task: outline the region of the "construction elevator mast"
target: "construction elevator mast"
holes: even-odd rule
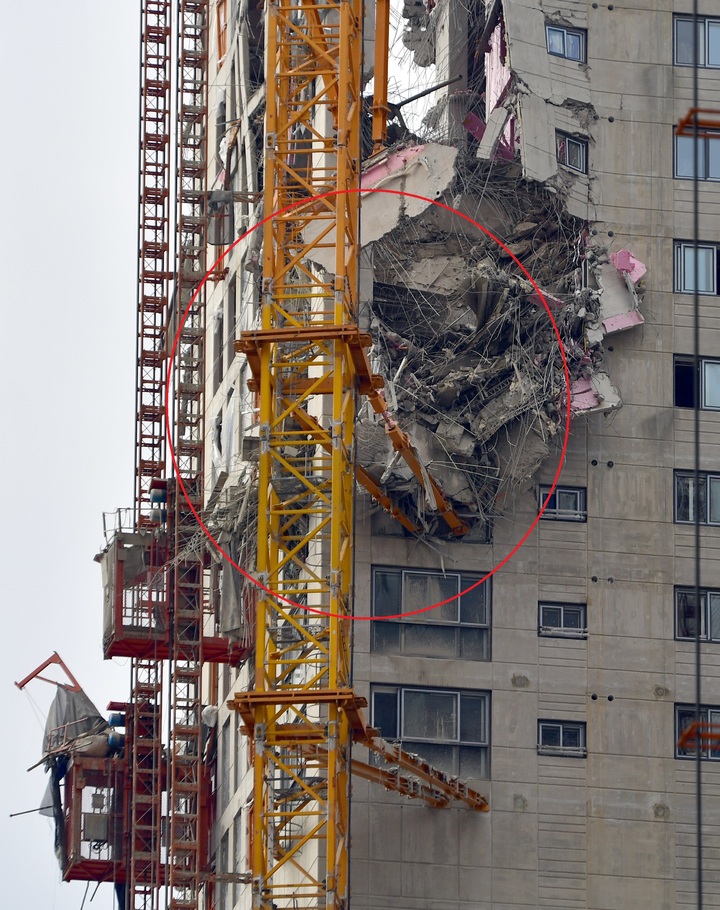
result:
[[[266,119],[262,308],[262,329],[242,336],[237,348],[248,356],[260,396],[259,518],[257,575],[265,589],[257,605],[255,691],[237,696],[236,705],[254,742],[253,906],[267,910],[290,910],[299,906],[345,907],[348,897],[349,753],[357,701],[350,687],[350,634],[354,465],[352,451],[356,392],[371,380],[364,348],[369,342],[357,329],[360,132],[363,3],[358,0],[270,0],[266,15],[267,114]],[[334,276],[311,267],[314,249],[334,247]],[[324,755],[321,763],[309,756],[313,746]]]

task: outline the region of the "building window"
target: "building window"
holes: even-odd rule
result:
[[[587,637],[586,618],[586,604],[572,604],[549,602],[541,602],[539,606],[539,634],[545,636],[554,636],[570,638],[583,638]]]
[[[559,721],[549,720],[539,720],[538,725],[538,753],[543,754],[563,755],[575,757],[583,757],[587,756],[586,741],[586,724],[582,722]]]
[[[691,746],[683,748],[678,745],[678,740],[685,729],[696,720],[697,716],[695,705],[676,704],[675,709],[676,727],[675,746],[675,754],[676,758],[695,757],[697,751]],[[720,735],[720,706],[713,706],[703,705],[700,710],[699,719],[702,724],[715,725],[716,729],[712,731]],[[720,760],[720,739],[717,739],[718,744],[709,748],[706,746],[702,748],[700,754],[702,758],[715,761]]]
[[[719,286],[718,279],[718,247],[713,244],[698,244],[697,265],[698,293],[708,295],[717,295]],[[677,241],[675,245],[674,282],[674,289],[676,293],[694,293],[695,287],[695,265],[694,244],[687,242]]]
[[[559,163],[575,171],[583,173],[587,173],[587,160],[588,144],[587,140],[579,139],[562,132],[556,130],[556,156]]]
[[[379,619],[423,608],[439,602],[441,606],[397,620],[388,619],[372,623],[372,650],[376,652],[416,657],[443,658],[469,660],[490,660],[490,611],[491,589],[489,580],[468,591],[483,576],[454,572],[439,573],[376,567],[373,571],[373,616]]]
[[[698,17],[698,67],[720,67],[720,19]],[[694,54],[693,25],[693,18],[676,16],[674,22],[674,64],[684,66],[692,66]]]
[[[425,760],[444,772],[466,778],[487,778],[489,774],[490,695],[486,692],[474,692],[378,685],[371,688],[372,722],[384,739],[400,743],[403,749],[418,754]]]
[[[713,136],[698,137],[699,149],[699,156],[698,179],[703,180],[720,180],[720,132]],[[695,168],[695,148],[693,136],[675,135],[675,162],[674,177],[693,179]]]
[[[586,31],[579,29],[570,29],[554,25],[546,25],[546,35],[547,49],[550,54],[578,62],[586,62]]]
[[[586,503],[586,489],[581,487],[556,486],[551,494],[549,485],[541,485],[539,491],[539,507],[546,506],[541,518],[547,520],[578,521],[586,521],[587,516]]]
[[[700,622],[700,640],[720,642],[720,590],[700,589],[700,607],[698,611],[694,588],[675,588],[675,639],[680,640],[695,639],[698,617]]]
[[[699,489],[697,499],[700,524],[720,524],[720,474],[714,474],[699,472]],[[675,523],[695,523],[695,479],[694,472],[686,472],[676,471],[674,475],[675,495]]]
[[[691,408],[695,407],[695,367],[693,358],[688,356],[676,356],[674,362],[674,403],[676,407]],[[720,410],[720,360],[713,360],[702,358],[699,363],[699,369],[698,384],[700,396],[700,408],[710,410]]]

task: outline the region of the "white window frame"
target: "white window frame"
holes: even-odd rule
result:
[[[538,723],[538,744],[537,749],[540,754],[583,758],[587,756],[586,737],[586,721],[572,721],[541,719]],[[578,734],[579,746],[562,745],[565,734],[572,731]],[[560,745],[549,745],[544,742],[545,734],[552,730],[559,733]]]
[[[674,292],[682,294],[694,294],[693,282],[694,274],[688,276],[686,266],[686,257],[691,256],[689,264],[694,273],[692,258],[694,247],[693,242],[675,241],[674,250]],[[698,243],[698,251],[701,255],[705,251],[709,251],[712,256],[711,285],[709,290],[699,290],[699,296],[717,296],[720,292],[718,288],[717,274],[718,270],[718,245],[710,243]]]
[[[700,640],[710,642],[720,642],[720,609],[718,613],[717,619],[713,619],[712,602],[716,600],[716,605],[720,608],[720,590],[705,588],[700,588]],[[694,600],[695,588],[677,586],[675,590],[675,639],[679,641],[695,641],[695,635],[694,631],[690,634],[682,634],[682,626],[688,622],[681,619],[681,598],[688,595]]]
[[[700,410],[720,411],[720,359],[704,358],[700,358],[700,380],[699,384],[700,400]],[[708,391],[709,387],[708,376],[708,367],[718,368],[718,386],[716,394],[718,397],[718,404],[708,404]],[[692,367],[692,357],[685,357],[680,355],[676,355],[673,366],[674,372],[673,379],[675,384],[677,380],[677,364],[680,363]],[[675,386],[673,392],[673,402],[675,407],[692,408],[694,405],[679,405],[675,404],[677,393]]]
[[[563,131],[556,130],[556,158],[559,164],[577,173],[588,174],[588,154],[589,144],[587,139],[571,135]],[[580,168],[569,162],[571,158],[570,150],[575,147],[579,149],[582,160]]]
[[[375,712],[375,694],[394,694],[397,700],[396,705],[397,728],[394,732],[380,729],[380,733],[383,738],[400,744],[405,750],[422,755],[422,745],[454,747],[455,753],[455,762],[459,761],[460,748],[476,749],[488,772],[485,776],[489,777],[489,757],[491,723],[490,708],[490,692],[484,691],[378,684],[372,684],[370,697],[372,724],[377,727],[377,720]],[[412,692],[455,697],[455,719],[456,735],[452,738],[407,736],[404,729],[405,695]],[[462,721],[463,699],[482,700],[484,704],[484,727],[481,740],[462,740]]]
[[[414,575],[436,576],[445,579],[456,579],[455,593],[458,594],[480,580],[485,573],[445,572],[415,569],[400,569],[390,566],[372,566],[372,613],[377,618],[372,622],[371,639],[371,651],[378,653],[386,653],[401,656],[464,660],[480,660],[487,661],[491,659],[491,619],[492,591],[491,580],[487,579],[482,585],[484,621],[480,622],[462,621],[462,596],[439,608],[397,619],[384,619],[378,608],[378,595],[377,578],[381,575],[397,575],[400,579],[400,609],[396,612],[406,612],[403,600],[406,581]],[[455,657],[411,650],[407,640],[418,626],[455,630]],[[482,655],[475,657],[463,656],[463,629],[484,630]],[[398,629],[399,650],[390,650],[378,646],[380,637],[387,625]],[[446,614],[454,609],[455,619],[439,615],[438,610]],[[478,589],[474,589],[469,596],[475,595]],[[418,607],[430,605],[421,603]]]
[[[587,32],[583,29],[570,28],[550,23],[546,23],[546,44],[547,52],[552,56],[558,57],[580,63],[585,63],[587,60]],[[580,53],[577,58],[568,54],[567,41],[567,35],[571,35],[579,39],[580,47]],[[563,37],[563,52],[561,53],[551,50],[550,33],[553,32],[561,33]]]
[[[557,637],[583,639],[587,637],[587,604],[543,601],[538,603],[538,634],[544,637]],[[551,610],[560,610],[560,626],[550,625],[545,621],[544,612]],[[580,612],[580,623],[579,627],[565,625],[565,615],[571,612]]]
[[[675,703],[675,759],[696,759],[696,753],[694,749],[683,750],[678,747],[678,741],[683,731],[690,723],[694,722],[697,716],[695,705]],[[707,723],[717,725],[720,732],[720,706],[701,705],[699,718],[701,723]],[[701,759],[711,761],[720,761],[720,745],[710,749],[704,748],[700,751]]]
[[[574,487],[558,484],[550,496],[550,500],[554,500],[555,505],[549,504],[540,517],[545,520],[586,522],[587,518],[587,492],[585,487]],[[572,509],[560,508],[557,504],[561,495],[568,495],[573,493],[576,497],[576,508]],[[540,509],[550,493],[551,485],[540,485],[538,495]]]
[[[695,162],[694,136],[674,135],[674,178],[692,180]],[[720,130],[716,135],[698,137],[701,147],[699,180],[703,181],[714,182],[720,181],[720,154],[718,155],[716,175],[710,173],[712,162],[711,151],[714,147],[720,150]],[[679,168],[681,143],[690,149],[692,156],[692,165],[690,173],[680,173]],[[716,146],[710,145],[717,142]]]
[[[720,18],[706,17],[698,17],[699,45],[699,55],[698,68],[720,68]],[[682,62],[678,60],[678,27],[680,23],[688,23],[692,26],[693,19],[686,15],[675,15],[673,29],[673,59],[675,66],[693,67],[692,53],[689,55],[691,59]],[[716,32],[718,41],[717,62],[707,63],[707,52],[710,42],[710,34]]]
[[[695,518],[693,511],[695,502],[694,487],[695,476],[693,471],[686,471],[676,470],[674,474],[674,522],[681,524],[695,524]],[[711,509],[712,501],[712,487],[720,485],[720,473],[700,472],[699,476],[700,484],[705,486],[704,500],[701,496],[701,507],[704,513],[700,516],[699,523],[705,525],[720,526],[720,514],[714,516]],[[688,482],[687,506],[688,518],[679,518],[680,506],[679,483],[682,479]]]

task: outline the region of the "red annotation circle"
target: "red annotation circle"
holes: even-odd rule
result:
[[[567,450],[571,420],[570,379],[566,355],[558,327],[546,298],[525,267],[506,245],[487,229],[467,215],[441,202],[416,194],[397,190],[373,188],[363,188],[329,192],[312,198],[316,200],[354,193],[368,194],[373,193],[402,196],[435,205],[466,221],[496,243],[515,263],[531,284],[542,303],[557,338],[563,366],[567,412],[560,456],[548,495],[534,520],[509,553],[479,580],[456,595],[439,602],[414,610],[380,617],[366,616],[345,616],[302,605],[268,588],[236,563],[215,539],[190,501],[179,471],[170,431],[171,417],[169,402],[166,397],[165,412],[169,450],[176,477],[184,498],[202,531],[218,552],[243,576],[277,601],[318,615],[362,621],[385,621],[424,613],[456,600],[481,585],[508,563],[528,539],[545,511],[550,496],[554,491],[559,479]],[[166,390],[171,388],[172,370],[180,335],[190,310],[201,290],[217,267],[238,244],[277,215],[285,214],[296,208],[307,205],[310,200],[304,199],[266,217],[230,245],[214,262],[195,291],[182,316],[171,350],[166,378]]]

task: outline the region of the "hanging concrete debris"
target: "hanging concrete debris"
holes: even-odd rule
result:
[[[516,164],[499,160],[488,162],[431,144],[371,161],[363,186],[370,188],[372,174],[379,174],[386,185],[391,178],[408,193],[422,194],[431,174],[434,187],[443,187],[437,200],[454,211],[410,198],[406,208],[398,197],[369,193],[363,199],[363,235],[373,278],[365,283],[363,319],[373,335],[373,368],[384,377],[386,398],[396,420],[410,436],[428,471],[438,480],[455,508],[471,525],[484,527],[498,512],[498,497],[527,488],[543,461],[557,450],[566,415],[567,391],[559,340],[538,293],[507,251],[518,257],[539,287],[552,311],[568,365],[573,413],[617,408],[622,400],[605,369],[602,342],[605,335],[641,324],[642,266],[628,250],[609,259],[603,251],[589,247],[587,225],[566,213],[560,195],[521,177]],[[358,460],[397,502],[430,534],[443,533],[424,489],[394,452],[381,423],[366,409],[358,426]],[[461,216],[466,215],[505,240],[507,250]],[[451,165],[451,172],[439,172],[439,162]]]
[[[389,413],[380,418],[368,406],[360,409],[357,437],[357,461],[397,507],[426,535],[448,535],[448,526],[439,515],[429,476],[438,482],[453,509],[471,529],[466,539],[482,540],[507,498],[528,488],[545,460],[558,457],[569,404],[575,416],[618,408],[623,402],[608,373],[603,346],[606,336],[641,325],[644,266],[629,249],[612,252],[600,244],[587,219],[593,189],[586,172],[596,113],[588,100],[554,97],[551,80],[538,73],[518,75],[512,68],[512,53],[532,54],[536,45],[545,51],[545,34],[528,36],[522,3],[494,0],[470,8],[408,0],[402,11],[407,23],[403,40],[418,65],[429,66],[437,57],[452,59],[454,36],[473,36],[466,74],[451,77],[451,88],[426,117],[423,132],[437,141],[424,141],[410,135],[364,163],[363,174],[359,323],[373,337],[372,366],[384,378]],[[407,434],[429,477],[418,477],[396,452],[385,430],[388,416]],[[333,238],[329,233],[323,248],[314,249],[312,267],[331,274]],[[472,221],[502,240],[504,249]],[[552,312],[555,330],[535,284]],[[217,527],[236,534],[227,519]],[[516,265],[515,256],[533,280]]]

